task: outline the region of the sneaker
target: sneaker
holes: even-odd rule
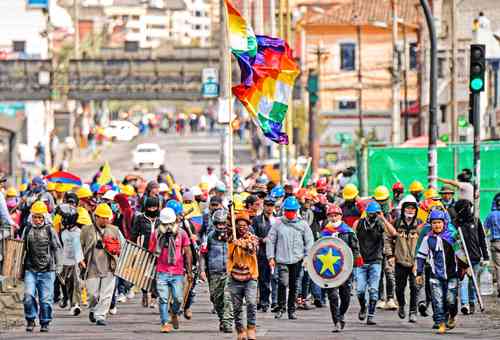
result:
[[[150,308],[152,309],[156,309],[157,307],[157,300],[155,299],[151,299],[151,301],[149,305]]]
[[[109,310],[109,314],[114,315],[116,315],[118,311],[116,306],[114,307]]]
[[[342,320],[339,321],[340,329],[343,330],[345,328],[346,322]]]
[[[277,313],[280,309],[280,307],[276,304],[272,304],[271,307],[271,312],[273,313]]]
[[[420,314],[422,317],[426,317],[428,316],[427,311],[427,307],[426,303],[422,302],[418,304],[418,310]]]
[[[296,320],[297,318],[296,313],[294,312],[288,314],[288,319],[291,320]]]
[[[179,327],[179,320],[178,315],[174,314],[172,314],[171,317],[171,322],[174,329],[178,329]]]
[[[232,329],[231,325],[223,325],[222,328],[221,332],[222,331],[224,333],[229,334],[233,332]]]
[[[78,316],[81,312],[81,307],[80,309],[79,305],[76,305],[72,307],[70,311],[70,314],[74,316]]]
[[[366,318],[366,306],[365,308],[361,308],[358,314],[358,318],[360,321],[364,321]]]
[[[281,319],[283,315],[283,312],[280,310],[278,310],[275,315],[274,318],[277,319]]]
[[[122,303],[126,302],[127,301],[127,297],[123,294],[119,294],[117,297],[117,302]]]
[[[42,324],[40,328],[40,332],[49,332],[49,328],[48,326],[50,325],[46,324]]]
[[[397,310],[398,308],[397,304],[395,303],[394,299],[390,298],[386,303],[385,305],[385,309],[388,310]]]
[[[455,318],[451,318],[451,316],[448,320],[448,322],[446,324],[446,328],[450,329],[454,329],[456,326],[456,322]]]
[[[60,300],[59,305],[59,306],[61,309],[65,309],[68,305],[68,304],[67,300]]]
[[[107,324],[105,320],[97,320],[96,323],[97,326],[106,326]]]
[[[261,307],[261,312],[263,313],[267,313],[269,308],[267,305]]]
[[[406,315],[405,311],[404,306],[399,306],[398,311],[398,315],[400,319],[405,319]]]
[[[463,315],[469,315],[470,311],[469,310],[469,305],[465,304],[461,307],[461,311]]]
[[[476,304],[472,303],[470,305],[469,315],[470,313],[471,315],[475,313],[475,305]]]
[[[332,329],[332,333],[336,333],[340,332],[341,328],[340,327],[336,322],[334,325],[333,331]]]
[[[147,293],[144,293],[142,297],[142,306],[145,308],[147,308],[149,304],[149,299]]]
[[[172,330],[172,325],[168,323],[164,323],[166,324],[162,324],[160,330],[161,333],[170,333]]]
[[[376,325],[376,322],[374,320],[374,316],[368,316],[367,320],[366,324],[367,322],[367,325]]]
[[[315,299],[314,301],[314,305],[318,308],[323,308],[323,302],[322,304],[321,300]]]
[[[446,332],[446,327],[445,323],[440,323],[438,327],[438,333],[441,334],[445,334]]]
[[[89,319],[91,323],[96,323],[96,319],[94,314],[95,313],[91,312],[89,314]]]
[[[191,309],[188,309],[184,310],[184,316],[187,320],[191,320],[192,318],[192,311]]]
[[[35,327],[35,321],[33,320],[27,320],[26,331],[29,332],[33,332],[33,331]]]
[[[130,289],[126,296],[127,299],[131,300],[135,298],[135,294],[133,290],[134,289]]]
[[[416,312],[411,312],[410,310],[409,318],[409,322],[412,323],[416,323],[417,321],[416,316]]]
[[[379,309],[384,309],[386,308],[386,304],[384,300],[379,300],[376,305],[376,308]]]

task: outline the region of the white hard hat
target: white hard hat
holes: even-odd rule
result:
[[[159,191],[160,193],[164,192],[168,192],[169,190],[169,188],[167,184],[162,182],[163,183],[159,183]]]
[[[106,191],[102,198],[105,199],[110,200],[114,200],[114,199],[117,194],[117,192],[113,190],[110,190]]]
[[[403,204],[410,203],[412,203],[418,206],[418,202],[417,202],[415,197],[412,195],[410,194],[406,196],[399,202],[398,208],[401,209],[402,209]]]
[[[176,220],[176,215],[173,209],[169,208],[165,208],[161,210],[160,213],[159,219],[161,223],[165,224],[174,223]]]
[[[191,187],[190,191],[192,192],[194,196],[201,196],[202,194],[202,193],[201,189],[197,186],[192,186],[194,187]]]

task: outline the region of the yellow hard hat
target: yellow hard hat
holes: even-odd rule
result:
[[[120,191],[124,194],[128,196],[135,196],[136,194],[134,187],[132,185],[126,184],[128,185],[123,185]]]
[[[23,184],[20,184],[18,188],[20,192],[23,192],[27,190],[28,186],[26,183],[21,183]]]
[[[440,199],[440,195],[439,195],[437,190],[433,188],[428,188],[424,193],[424,198],[427,199]]]
[[[95,213],[95,215],[99,217],[111,219],[113,216],[112,210],[111,209],[108,204],[104,203],[102,203],[98,205],[97,206],[94,213]]]
[[[84,186],[81,186],[76,192],[76,194],[79,199],[92,197],[92,195],[93,195],[91,191],[88,187]]]
[[[359,192],[357,188],[354,184],[348,184],[344,187],[343,192],[343,199],[346,200],[352,200],[358,196]]]
[[[413,181],[410,185],[409,187],[409,191],[412,192],[421,192],[425,189],[424,188],[421,182],[417,181]]]
[[[82,207],[78,207],[77,212],[78,210],[78,216],[77,223],[83,225],[91,225],[92,223],[92,221],[90,215],[86,209]]]
[[[14,197],[18,195],[18,193],[16,189],[14,188],[16,187],[9,187],[6,192],[6,196]]]
[[[55,191],[56,189],[56,183],[54,182],[48,182],[47,186],[47,190],[50,191]]]
[[[45,214],[49,212],[45,203],[41,201],[36,201],[36,203],[35,201],[31,207],[31,210],[30,210],[32,214]]]
[[[388,199],[390,195],[388,188],[385,186],[382,185],[375,188],[374,195],[375,200],[379,201],[383,201]]]
[[[203,191],[208,191],[209,189],[209,184],[205,182],[201,182],[199,185],[200,189]]]
[[[233,200],[234,208],[236,211],[240,211],[245,209],[244,203],[244,199],[241,197],[242,196],[237,194],[233,196]]]
[[[55,191],[59,193],[64,193],[71,190],[73,186],[72,184],[62,183],[56,183],[55,187]]]

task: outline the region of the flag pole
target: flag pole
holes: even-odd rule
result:
[[[307,165],[305,169],[304,173],[299,184],[299,189],[303,187],[304,181],[311,166],[311,163],[312,159],[310,156],[308,159]]]
[[[220,96],[221,98],[220,105],[226,105],[227,115],[228,113],[227,122],[224,122],[224,128],[222,146],[223,159],[222,178],[227,175],[227,180],[229,199],[231,205],[230,210],[231,226],[233,235],[233,239],[236,239],[235,219],[233,205],[233,181],[232,179],[234,162],[233,151],[232,107],[232,95],[231,91],[232,77],[232,73],[231,58],[229,44],[229,22],[227,6],[225,0],[221,0],[221,14],[222,22],[221,29],[223,34],[221,34],[221,92]]]

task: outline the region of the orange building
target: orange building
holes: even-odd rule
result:
[[[296,50],[301,60],[304,84],[310,69],[320,70],[320,107],[322,131],[320,143],[324,146],[334,146],[338,144],[338,133],[350,134],[353,140],[360,129],[360,117],[365,133],[375,131],[377,139],[387,141],[391,140],[391,129],[393,70],[392,13],[389,0],[344,0],[332,1],[330,5],[319,5],[306,4],[302,9],[304,15],[298,26],[296,33]],[[414,0],[398,0],[398,65],[400,79],[401,137],[404,141],[405,113],[409,118],[408,138],[419,134],[417,122],[419,118],[418,91],[418,13]]]

